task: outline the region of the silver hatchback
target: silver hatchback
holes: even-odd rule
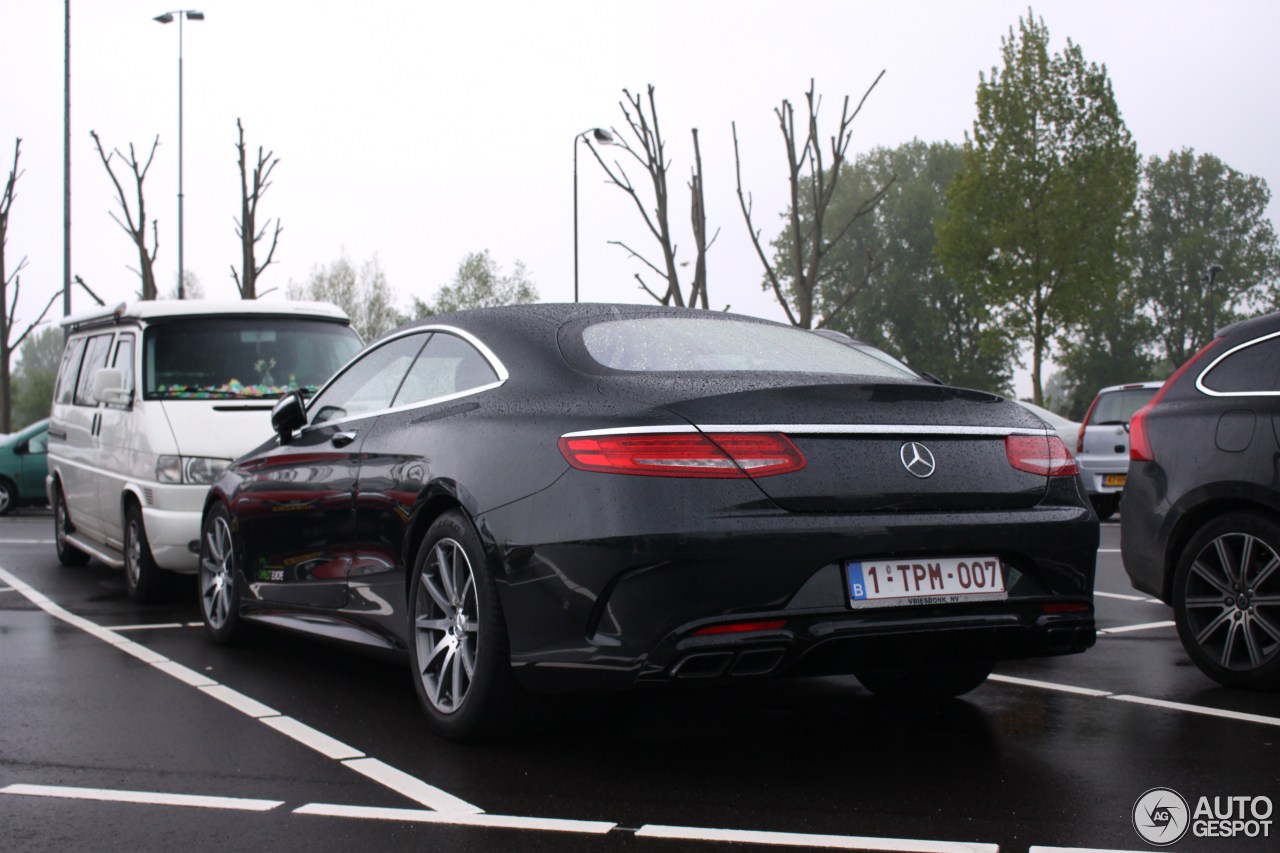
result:
[[[1129,467],[1129,424],[1133,414],[1147,404],[1164,383],[1157,381],[1105,387],[1099,391],[1081,425],[1076,442],[1076,457],[1087,492],[1100,519],[1110,518],[1118,509]]]

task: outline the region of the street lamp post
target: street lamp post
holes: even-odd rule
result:
[[[1211,340],[1216,333],[1215,320],[1214,288],[1217,275],[1224,270],[1222,265],[1216,263],[1209,266],[1207,271],[1202,278],[1203,281],[1208,283],[1209,307],[1208,313],[1209,327],[1209,336]]]
[[[574,141],[573,170],[574,235],[574,302],[579,303],[579,262],[578,239],[578,191],[577,168],[578,143],[590,134],[597,144],[606,145],[614,144],[614,138],[610,131],[596,127],[587,129],[575,136]]]
[[[178,275],[177,292],[179,301],[184,299],[184,229],[183,156],[183,20],[203,21],[205,17],[203,12],[195,10],[176,10],[156,16],[154,20],[162,24],[169,24],[176,18],[179,24],[179,42],[178,75],[179,88],[178,99],[178,225]]]

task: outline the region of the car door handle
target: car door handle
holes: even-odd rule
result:
[[[66,430],[50,428],[48,432],[50,437],[60,440],[65,440],[67,436]]]
[[[345,447],[355,440],[358,433],[354,431],[348,432],[338,432],[333,435],[331,439],[331,444],[335,447]]]

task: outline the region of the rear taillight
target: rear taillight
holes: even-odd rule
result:
[[[731,623],[707,626],[698,629],[693,632],[693,636],[707,636],[744,633],[762,631],[780,630],[786,625],[785,620],[769,620],[763,621]]]
[[[1079,473],[1077,462],[1059,436],[1045,436],[1014,435],[1005,437],[1005,446],[1008,462],[1014,468],[1021,471],[1053,477],[1060,476],[1073,476]]]
[[[1149,414],[1178,379],[1195,363],[1199,361],[1217,341],[1216,339],[1203,347],[1191,358],[1178,368],[1175,372],[1160,388],[1148,404],[1136,412],[1130,420],[1129,428],[1130,438],[1130,461],[1154,461],[1154,456],[1146,421]]]
[[[1078,429],[1076,447],[1076,453],[1084,453],[1083,444],[1087,426],[1091,418],[1093,412],[1097,405],[1100,395],[1095,397],[1090,406]]]
[[[777,433],[745,434],[710,434],[676,433],[672,434],[623,434],[560,438],[559,448],[572,467],[585,471],[666,477],[715,478],[756,478],[798,471],[805,467],[806,460],[797,447],[784,435]]]

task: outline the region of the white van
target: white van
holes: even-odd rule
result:
[[[69,317],[61,321],[68,337],[55,387],[49,434],[47,492],[54,511],[56,551],[63,565],[83,565],[90,556],[125,571],[129,595],[143,601],[156,590],[159,571],[197,572],[201,513],[208,487],[232,461],[271,437],[270,411],[279,396],[297,387],[314,391],[362,348],[344,313],[333,305],[298,302],[146,301]]]

